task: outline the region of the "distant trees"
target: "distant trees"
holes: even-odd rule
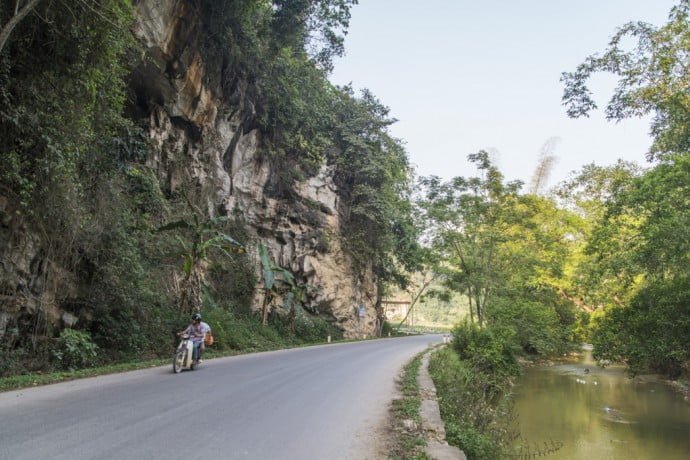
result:
[[[529,193],[536,195],[541,193],[545,190],[548,179],[557,161],[557,158],[554,153],[556,146],[560,142],[560,138],[556,137],[552,137],[545,142],[541,149],[537,167],[536,167],[532,177],[529,189]]]

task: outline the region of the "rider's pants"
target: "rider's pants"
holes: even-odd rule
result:
[[[196,340],[193,344],[193,360],[198,360],[201,358],[203,343],[202,341],[198,341],[197,343]]]

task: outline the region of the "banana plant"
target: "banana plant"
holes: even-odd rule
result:
[[[175,237],[182,251],[183,259],[182,269],[183,279],[180,295],[180,309],[183,313],[200,312],[202,305],[201,288],[205,280],[205,274],[204,267],[207,263],[211,251],[216,251],[230,258],[232,253],[242,253],[246,250],[241,243],[219,229],[229,220],[226,216],[201,219],[197,213],[193,213],[191,219],[171,222],[158,228],[158,232],[177,230],[185,230],[189,236],[185,238],[178,233]]]
[[[266,326],[270,307],[277,296],[282,296],[283,300],[282,308],[288,311],[288,317],[290,332],[295,333],[295,326],[298,310],[302,310],[302,306],[307,295],[312,292],[319,290],[321,286],[317,286],[301,283],[297,283],[293,274],[288,270],[275,264],[270,257],[267,249],[264,245],[259,245],[259,251],[262,267],[264,284],[263,288],[264,292],[264,297],[262,305],[262,324]]]
[[[290,332],[295,333],[295,326],[298,310],[304,313],[303,305],[307,295],[321,289],[321,287],[309,284],[294,284],[283,298],[283,308],[288,310],[288,314],[289,328]]]
[[[275,264],[269,256],[267,248],[263,244],[259,244],[259,254],[262,266],[264,299],[263,297],[261,316],[262,318],[262,325],[267,325],[269,308],[275,298],[280,295],[287,294],[295,289],[296,285],[294,275],[288,270]]]

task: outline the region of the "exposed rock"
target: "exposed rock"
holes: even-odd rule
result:
[[[148,91],[157,97],[157,104],[151,107],[150,132],[157,148],[149,163],[158,170],[160,179],[173,191],[188,179],[207,190],[208,210],[223,209],[228,213],[239,212],[255,234],[256,239],[267,247],[272,257],[282,266],[291,269],[299,281],[321,287],[308,301],[308,310],[332,318],[345,332],[347,337],[364,337],[374,335],[376,327],[376,284],[373,274],[355,275],[352,261],[342,248],[338,210],[339,198],[333,180],[334,170],[324,166],[315,176],[295,185],[294,190],[300,199],[288,203],[266,195],[265,190],[273,172],[268,161],[259,154],[263,140],[258,129],[244,130],[254,116],[254,105],[245,97],[231,97],[232,101],[223,100],[222,88],[206,86],[212,80],[204,77],[217,71],[217,63],[205,63],[198,49],[201,39],[198,19],[186,2],[168,0],[163,2],[143,1],[138,6],[139,19],[133,32],[147,48],[157,66],[142,71],[151,75]],[[355,313],[355,305],[365,305],[365,316],[359,319]],[[261,299],[257,297],[254,308],[259,308]]]
[[[407,430],[413,432],[417,430],[417,423],[415,422],[411,419],[404,419],[402,423],[403,427]]]
[[[377,295],[376,280],[371,270],[355,272],[353,262],[341,244],[338,193],[333,181],[333,170],[324,166],[317,174],[294,186],[294,198],[289,202],[264,193],[272,177],[271,163],[261,154],[262,134],[255,127],[255,104],[247,95],[247,83],[236,81],[231,90],[220,86],[223,63],[205,61],[202,53],[203,27],[192,2],[177,0],[144,0],[136,3],[137,20],[131,31],[146,50],[146,57],[130,78],[139,111],[148,115],[148,133],[154,149],[146,164],[155,171],[164,191],[171,192],[191,185],[200,191],[210,215],[238,213],[248,225],[254,240],[265,245],[276,262],[293,271],[298,281],[320,287],[307,301],[306,310],[331,320],[344,331],[345,337],[365,337],[374,335],[377,327],[376,301]],[[4,331],[10,316],[42,309],[52,325],[74,325],[79,319],[75,313],[61,310],[59,298],[68,298],[76,286],[68,270],[55,266],[37,250],[38,236],[14,229],[13,235],[22,235],[17,241],[0,241],[1,267],[0,295],[4,298],[0,320],[0,334]],[[0,197],[0,237],[4,228],[14,225],[7,198]],[[365,316],[360,318],[356,313],[356,305],[365,305]],[[254,308],[259,309],[262,300],[259,292],[254,300]],[[260,273],[259,258],[254,256],[256,272]]]
[[[79,318],[76,316],[68,312],[63,312],[61,316],[61,320],[64,327],[69,328],[73,327],[77,323]]]

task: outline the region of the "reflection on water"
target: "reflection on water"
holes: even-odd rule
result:
[[[523,441],[535,452],[535,447],[556,444],[563,445],[554,453],[547,455],[547,459],[606,459],[645,460],[649,459],[690,460],[690,404],[665,384],[652,380],[628,379],[621,367],[614,366],[601,369],[592,361],[591,352],[587,352],[577,363],[527,369],[515,388],[515,408]]]

